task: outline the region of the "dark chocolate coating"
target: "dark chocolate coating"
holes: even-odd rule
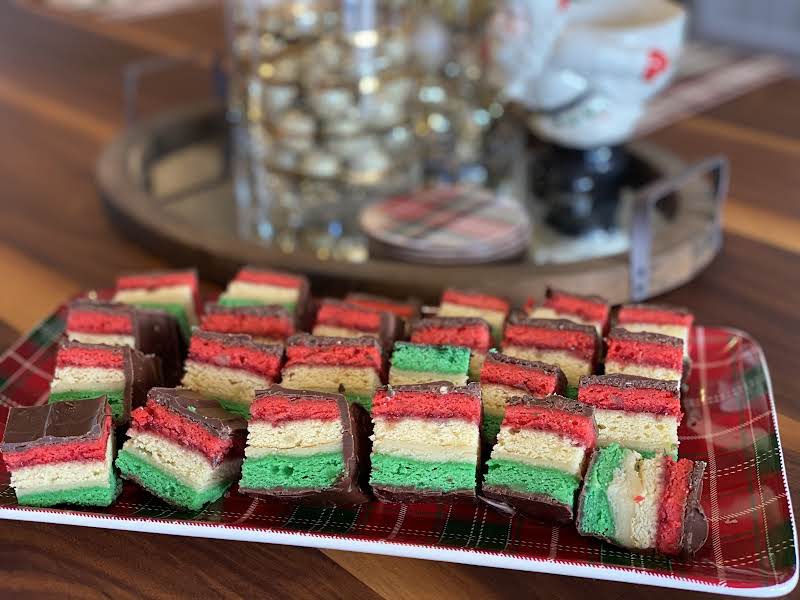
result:
[[[244,434],[246,427],[246,422],[241,418],[226,411],[215,400],[210,400],[191,390],[184,388],[152,388],[147,395],[148,400],[156,403],[188,420],[201,426],[213,435],[222,439],[229,439],[237,434]]]
[[[227,306],[214,302],[210,302],[205,304],[205,314],[239,314],[257,317],[276,317],[285,318],[288,320],[293,320],[293,316],[289,310],[283,306],[277,305],[256,305],[234,306]]]
[[[507,406],[516,406],[539,407],[547,409],[558,410],[579,416],[590,418],[594,416],[595,408],[591,406],[579,401],[555,394],[542,398],[538,398],[528,395],[521,395],[510,398],[507,402]]]
[[[429,383],[402,385],[390,386],[392,385],[384,385],[377,388],[375,393],[385,391],[387,396],[391,397],[398,393],[407,392],[424,392],[443,395],[454,393],[459,393],[471,395],[477,398],[481,399],[481,391],[480,384],[476,382],[470,382],[463,386],[457,386],[448,381],[439,381]]]
[[[579,387],[594,385],[604,385],[622,389],[648,389],[672,392],[675,396],[679,395],[679,387],[677,381],[660,380],[639,376],[619,374],[608,374],[604,375],[589,375],[580,377]]]
[[[496,362],[519,367],[525,369],[538,370],[556,377],[555,393],[562,394],[567,391],[567,380],[565,375],[559,366],[537,361],[532,361],[514,357],[495,351],[490,351],[486,356],[485,362]]]
[[[509,317],[509,324],[516,325],[521,325],[538,328],[584,333],[594,338],[598,338],[597,331],[593,325],[587,325],[581,324],[565,319],[543,319],[527,317],[524,313],[516,312]]]
[[[671,346],[676,347],[683,347],[683,341],[681,338],[650,332],[632,332],[620,327],[616,327],[611,329],[608,335],[608,339],[617,339],[637,342]]]
[[[540,494],[525,494],[504,486],[484,486],[479,498],[500,512],[505,514],[512,515],[518,513],[534,519],[562,524],[570,524],[573,519],[573,506],[562,504],[547,496]]]
[[[452,492],[445,492],[434,490],[424,490],[417,488],[410,488],[395,486],[379,486],[373,485],[372,488],[374,494],[377,499],[383,502],[408,504],[417,503],[447,503],[468,501],[472,503],[476,502],[476,495],[474,490],[467,490]]]
[[[688,315],[692,313],[686,307],[663,304],[639,303],[630,303],[628,304],[624,304],[619,307],[620,309],[625,308],[637,308],[669,312],[682,315]]]
[[[254,340],[251,335],[245,334],[223,333],[207,331],[196,329],[192,332],[192,336],[211,341],[215,341],[228,346],[242,346],[260,352],[279,355],[282,355],[284,350],[283,344],[279,343],[265,343]]]
[[[556,288],[548,287],[546,291],[546,298],[550,298],[556,295],[562,295],[609,306],[609,301],[605,298],[598,295],[583,295],[570,292]]]
[[[412,332],[422,329],[429,328],[446,328],[470,326],[475,326],[484,327],[487,331],[491,328],[486,320],[478,317],[443,317],[434,316],[421,319],[417,319],[412,322],[411,327]]]
[[[707,539],[709,531],[708,521],[700,503],[700,498],[702,494],[703,480],[703,473],[707,464],[703,461],[695,461],[693,470],[689,478],[690,488],[684,515],[682,537],[681,541],[682,555],[687,557],[693,555],[702,548]]]
[[[302,345],[314,347],[322,347],[345,346],[351,347],[368,346],[374,346],[381,349],[381,344],[376,338],[368,337],[350,338],[344,337],[316,336],[306,333],[301,333],[291,336],[286,343],[287,346],[296,345]]]

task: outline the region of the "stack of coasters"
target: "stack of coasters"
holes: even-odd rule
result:
[[[685,308],[662,305],[638,304],[627,304],[620,307],[617,312],[615,319],[615,325],[632,332],[650,332],[680,338],[684,344],[684,356],[688,358],[688,344],[690,332],[694,321],[694,316]]]
[[[251,418],[248,424],[248,437],[239,489],[245,494],[312,504],[353,504],[365,502],[368,498],[364,491],[369,471],[369,417],[365,410],[357,404],[349,404],[341,394],[291,390],[277,386],[259,392],[251,408]]]
[[[50,387],[49,403],[95,399],[104,395],[110,404],[114,424],[118,426],[129,422],[131,408],[144,405],[149,388],[163,385],[160,359],[153,355],[147,355],[127,346],[112,346],[97,344],[83,344],[79,342],[65,342],[59,348],[56,358],[56,369]]]
[[[537,306],[533,298],[529,299],[525,307],[528,317],[542,319],[565,319],[581,324],[594,326],[601,337],[608,328],[610,310],[611,306],[606,299],[595,295],[579,295],[556,289],[548,288],[543,302]]]
[[[237,274],[220,297],[218,301],[222,306],[279,305],[298,315],[304,315],[309,296],[310,285],[308,279],[302,276],[278,271],[261,269],[253,267],[244,267]]]
[[[217,303],[207,303],[199,325],[201,329],[212,332],[250,335],[255,341],[263,343],[281,343],[296,332],[296,318],[293,312],[284,307],[275,305],[269,306],[227,306]]]
[[[460,346],[467,347],[470,351],[469,377],[473,380],[478,380],[486,355],[492,343],[491,329],[486,321],[480,318],[458,317],[431,317],[413,322],[411,327],[410,342],[420,344]]]
[[[510,319],[506,327],[502,347],[503,353],[518,358],[558,365],[566,376],[569,388],[568,395],[574,398],[580,377],[594,373],[600,350],[600,339],[593,325],[584,325],[561,319],[533,319],[514,314]]]
[[[605,373],[610,374],[625,374],[664,380],[682,381],[684,368],[684,343],[680,338],[647,332],[633,332],[620,328],[612,328],[607,338],[607,350],[605,360]]]
[[[493,351],[488,354],[484,363],[480,377],[483,411],[483,431],[485,439],[493,444],[504,417],[506,404],[514,396],[529,395],[535,398],[541,398],[555,394],[564,395],[567,387],[566,377],[559,367],[535,361],[520,359]]]
[[[445,290],[442,295],[437,313],[441,317],[476,317],[481,318],[488,322],[492,330],[495,340],[501,340],[504,325],[510,310],[510,304],[506,299],[477,291],[467,290],[459,290],[450,288]]]
[[[218,401],[223,408],[246,418],[249,414],[249,407],[255,396],[255,390],[267,388],[279,378],[283,355],[283,346],[279,344],[264,344],[254,341],[249,335],[225,334],[195,330],[190,341],[189,353],[186,361],[182,385],[201,394],[207,398]]]
[[[635,550],[655,550],[662,554],[691,556],[702,547],[708,535],[708,524],[700,503],[705,462],[685,459],[676,460],[666,456],[644,458],[636,451],[614,445],[594,451],[580,496],[576,524],[580,535],[595,537],[616,545]]]
[[[394,314],[387,312],[364,307],[333,299],[323,299],[318,306],[314,326],[312,330],[312,335],[334,337],[358,337],[367,336],[377,338],[385,348],[390,348],[398,332],[398,322]]]
[[[196,270],[184,271],[156,271],[122,276],[117,279],[116,291],[112,301],[135,305],[140,307],[164,310],[175,317],[185,338],[189,338],[192,327],[197,325],[200,306],[199,282]]]
[[[642,455],[651,456],[661,452],[676,458],[678,453],[678,426],[682,419],[679,384],[675,381],[666,381],[628,375],[612,374],[581,377],[578,395],[580,401],[595,407],[595,418],[599,428],[598,445],[602,447],[616,444],[639,451]]]
[[[449,346],[437,346],[404,342],[396,342],[392,354],[388,381],[391,386],[427,383],[438,381],[446,381],[456,385],[462,386],[466,384],[470,362],[470,351],[467,347]]]
[[[76,401],[67,401],[35,407],[10,407],[0,452],[11,475],[11,483],[20,505],[43,506],[70,504],[90,506],[108,506],[113,503],[120,491],[120,484],[113,470],[114,436],[111,411],[105,397]]]
[[[314,336],[306,334],[298,334],[288,339],[286,349],[286,362],[282,371],[282,385],[287,388],[299,390],[307,390],[336,393],[343,393],[349,402],[359,403],[369,409],[374,391],[380,384],[383,371],[383,356],[381,344],[376,339],[368,337],[350,338]]]
[[[373,403],[372,418],[374,427],[370,483],[377,498],[390,502],[445,501],[460,498],[474,499],[480,442],[479,426],[481,419],[480,387],[476,382],[464,387],[457,387],[447,382],[436,382],[427,385],[388,386],[377,389]]]
[[[145,354],[154,354],[160,358],[165,385],[177,385],[182,375],[182,366],[185,342],[176,319],[165,311],[143,309],[120,303],[111,303],[80,299],[70,303],[66,323],[66,333],[69,340],[93,344],[129,346],[138,350]]]
[[[507,508],[535,518],[567,523],[572,521],[576,496],[583,474],[587,453],[594,448],[597,434],[592,407],[558,395],[553,395],[543,399],[536,399],[529,396],[512,398],[507,405],[504,419],[489,461],[482,490],[484,496],[502,510]]]
[[[200,510],[204,505],[221,497],[226,490],[238,477],[243,453],[246,422],[222,409],[215,401],[209,400],[190,390],[166,388],[154,388],[149,392],[146,406],[134,409],[127,440],[119,452],[116,462],[123,478],[133,481],[152,494],[177,507],[190,510]]]

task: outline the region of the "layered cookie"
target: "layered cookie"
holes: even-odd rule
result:
[[[417,384],[438,381],[447,381],[455,385],[466,385],[470,363],[470,351],[467,347],[455,346],[420,344],[405,342],[396,342],[392,354],[388,380],[391,386]]]
[[[351,504],[365,502],[368,498],[364,491],[369,469],[369,416],[361,406],[348,403],[343,395],[309,391],[289,390],[278,385],[259,392],[251,408],[246,449],[239,488],[244,494],[315,504]]]
[[[644,459],[637,451],[614,445],[594,451],[580,496],[576,524],[580,535],[592,536],[622,547],[642,551],[655,551],[667,555],[692,555],[704,545],[708,532],[708,524],[700,502],[705,462],[685,459],[676,460],[664,455]]]
[[[494,442],[504,417],[506,404],[513,397],[523,395],[541,398],[555,394],[564,395],[567,387],[566,377],[559,367],[536,361],[530,361],[513,357],[495,351],[488,353],[481,371],[480,378],[483,409],[483,435],[490,443]]]
[[[684,344],[684,356],[688,357],[688,341],[694,318],[692,314],[685,308],[661,305],[641,304],[627,304],[620,307],[617,312],[615,319],[615,324],[620,327],[632,332],[650,332],[680,338]]]
[[[587,454],[595,445],[597,435],[592,406],[554,394],[540,400],[529,396],[515,397],[509,400],[498,436],[488,463],[482,491],[484,496],[492,502],[533,517],[567,523],[572,521],[576,496],[583,474]]]
[[[110,404],[114,425],[128,424],[131,408],[143,405],[149,388],[163,385],[160,359],[153,355],[147,355],[127,346],[113,346],[75,342],[65,342],[59,347],[56,357],[56,368],[50,386],[49,404],[67,401],[92,400],[104,395]]]
[[[607,350],[605,360],[605,373],[610,374],[625,374],[664,380],[681,381],[683,376],[684,343],[680,338],[647,332],[633,332],[620,328],[614,328],[609,333],[607,339]]]
[[[360,306],[346,302],[329,298],[321,300],[317,308],[314,326],[312,330],[312,335],[335,337],[358,337],[367,336],[376,338],[387,348],[391,346],[397,334],[397,320],[394,314]]]
[[[545,299],[540,304],[536,304],[535,300],[529,299],[525,306],[528,317],[542,319],[565,319],[581,324],[594,326],[601,337],[608,328],[610,310],[611,306],[607,300],[599,296],[573,294],[559,289],[547,288]]]
[[[595,407],[595,418],[598,425],[598,445],[602,447],[616,444],[636,450],[647,456],[663,453],[677,458],[679,444],[678,427],[682,419],[679,384],[675,381],[658,380],[630,375],[611,374],[596,376],[585,376],[581,378],[578,393],[578,400]]]
[[[10,482],[21,505],[46,506],[65,504],[92,506],[107,506],[114,502],[120,490],[120,483],[113,470],[114,438],[111,408],[103,395],[97,398],[78,401],[68,401],[27,408],[10,407],[0,451],[11,476]]]
[[[185,343],[176,319],[170,314],[160,310],[141,309],[130,305],[119,303],[98,302],[86,299],[82,299],[71,302],[66,321],[66,334],[69,340],[92,344],[130,346],[146,354],[154,354],[161,359],[162,370],[166,385],[177,385],[182,375],[182,365]]]
[[[399,301],[387,297],[362,293],[348,293],[344,299],[348,303],[383,312],[389,312],[402,319],[409,321],[418,317],[420,312],[420,302],[413,300]]]
[[[296,332],[296,318],[293,312],[284,307],[275,305],[267,306],[227,306],[217,303],[208,303],[200,320],[201,329],[212,332],[249,335],[256,341],[264,343],[281,343]]]
[[[207,398],[218,401],[223,408],[246,418],[249,414],[249,408],[255,396],[255,391],[266,388],[279,379],[283,358],[283,344],[265,344],[254,341],[249,335],[225,334],[195,330],[190,341],[189,353],[185,363],[185,369],[182,385],[201,394]]]
[[[225,411],[217,403],[187,389],[154,388],[149,391],[147,405],[133,410],[127,439],[118,454],[116,464],[124,478],[135,482],[150,493],[179,508],[198,511],[206,504],[220,498],[229,486],[238,479],[243,453],[246,424],[244,420]]]
[[[377,339],[368,337],[354,338],[328,337],[299,334],[288,339],[286,349],[286,362],[282,372],[282,385],[287,388],[299,390],[309,390],[344,394],[348,401],[358,403],[369,409],[374,391],[380,384],[383,371],[383,357],[382,348]]]
[[[505,321],[509,313],[510,305],[508,301],[500,297],[476,291],[454,289],[450,288],[443,292],[437,314],[441,317],[476,317],[481,318],[488,322],[497,341],[501,338]]]
[[[484,319],[473,317],[434,317],[414,321],[411,326],[410,341],[419,344],[460,346],[468,348],[470,352],[469,377],[474,380],[478,380],[485,357],[492,343],[492,333],[489,325]]]
[[[593,374],[599,355],[600,339],[594,326],[579,324],[565,319],[534,319],[515,314],[510,318],[505,330],[502,346],[503,353],[518,358],[558,365],[565,374],[570,390],[567,394],[574,398],[580,376]]]
[[[244,267],[237,274],[217,301],[224,306],[277,305],[282,306],[297,314],[303,314],[309,297],[309,280],[303,276],[279,271],[269,270],[252,267]]]
[[[373,428],[370,483],[376,496],[382,500],[392,502],[442,501],[462,497],[471,499],[475,497],[476,477],[480,445],[479,428],[481,417],[480,386],[475,382],[461,388],[448,382],[441,381],[425,385],[385,386],[376,391],[372,411]]]
[[[198,278],[195,270],[183,271],[156,271],[122,276],[117,279],[116,291],[112,301],[135,305],[140,307],[164,310],[175,317],[186,339],[188,339],[192,327],[198,324],[198,314],[200,310],[200,299]]]

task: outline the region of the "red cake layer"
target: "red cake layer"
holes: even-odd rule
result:
[[[676,462],[670,457],[665,457],[664,489],[660,505],[656,546],[658,551],[665,554],[676,554],[680,553],[684,518],[686,504],[689,492],[689,480],[694,467],[693,461],[686,459],[681,459]]]
[[[80,441],[37,446],[24,451],[3,453],[3,459],[9,470],[14,470],[37,465],[71,461],[91,461],[104,460],[106,456],[108,437],[111,430],[112,422],[110,414],[105,421],[102,435],[98,439],[90,441]]]
[[[81,346],[70,344],[59,348],[56,359],[56,367],[89,367],[115,369],[122,369],[124,365],[124,356],[123,349],[114,347],[102,348],[87,346]]]
[[[409,340],[413,343],[435,345],[443,345],[464,346],[480,352],[487,352],[492,343],[491,332],[488,324],[459,324],[456,320],[452,326],[429,326],[415,327]]]
[[[245,268],[239,271],[234,280],[236,281],[290,288],[298,288],[303,286],[303,279],[294,275],[277,271],[273,271],[250,269]]]
[[[391,394],[385,390],[378,390],[374,398],[371,414],[375,417],[380,417],[388,419],[415,418],[438,419],[459,419],[474,423],[480,422],[482,412],[480,398],[469,394],[454,392],[447,394],[441,394],[433,392],[401,392],[395,391]]]
[[[350,294],[345,297],[345,301],[351,304],[383,312],[390,312],[402,318],[409,319],[417,315],[417,306],[413,304],[392,301],[391,299],[386,298],[366,296],[358,294]]]
[[[382,367],[382,354],[379,346],[365,343],[361,345],[344,344],[340,345],[309,345],[301,343],[295,344],[290,343],[287,348],[287,367],[302,364],[306,365],[331,366],[371,367],[379,371]]]
[[[578,400],[601,409],[622,410],[633,412],[646,412],[655,414],[676,416],[680,419],[682,415],[680,399],[676,389],[673,393],[667,390],[627,388],[623,389],[609,385],[593,384],[586,386],[581,386],[578,391]]]
[[[487,359],[482,367],[480,379],[482,384],[491,383],[503,385],[524,390],[534,397],[543,397],[563,391],[558,389],[559,378],[554,374],[533,368],[526,368],[518,365],[508,364]]]
[[[458,304],[483,309],[508,313],[510,307],[508,301],[496,296],[473,292],[451,289],[446,289],[442,295],[441,302],[446,303]]]
[[[197,275],[194,271],[176,271],[174,272],[148,273],[120,276],[117,280],[116,285],[117,289],[154,289],[162,287],[169,287],[183,285],[190,286],[193,290],[197,290],[199,286],[198,282]]]
[[[521,405],[508,405],[506,411],[502,426],[517,429],[531,429],[552,432],[576,441],[588,448],[594,447],[596,440],[596,432],[593,418],[552,408]]]
[[[609,305],[603,302],[596,301],[558,291],[552,291],[542,305],[558,312],[562,312],[577,315],[582,319],[588,321],[596,321],[604,323],[608,317],[610,309]]]
[[[269,352],[257,348],[217,339],[210,339],[201,335],[193,335],[190,342],[189,359],[196,361],[211,364],[221,367],[244,370],[273,379],[277,377],[281,364],[281,354],[277,352]]]
[[[83,309],[78,309],[72,308],[68,314],[66,324],[66,330],[89,333],[106,334],[131,335],[133,332],[133,324],[131,315],[113,314],[103,311],[95,311]]]
[[[272,339],[284,339],[294,334],[295,330],[292,319],[278,316],[260,316],[238,313],[231,309],[231,312],[222,313],[206,314],[201,317],[201,326],[203,330],[222,333],[236,333]]]
[[[640,305],[630,305],[628,306],[623,306],[619,309],[616,320],[618,324],[633,323],[668,324],[691,326],[693,322],[693,315],[682,311],[673,311],[659,307],[652,307]]]
[[[258,398],[250,407],[251,418],[255,421],[265,421],[275,425],[286,422],[301,420],[340,420],[339,408],[336,402],[332,400],[291,400],[285,397],[276,396]]]
[[[525,324],[519,324],[509,323],[505,328],[503,346],[533,347],[539,349],[563,350],[590,361],[595,358],[596,346],[596,339],[594,335],[578,331],[566,330],[544,327],[537,327]]]
[[[381,333],[382,314],[374,310],[347,304],[337,301],[333,302],[323,301],[317,313],[316,320],[316,325],[326,325],[372,333]]]
[[[671,346],[610,337],[608,341],[608,347],[606,361],[611,362],[651,365],[672,369],[679,372],[682,370],[683,358],[683,351],[682,346]]]

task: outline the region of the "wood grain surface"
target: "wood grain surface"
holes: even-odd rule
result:
[[[0,273],[0,348],[5,347],[62,301],[80,289],[109,285],[118,271],[161,266],[147,251],[117,237],[102,212],[93,181],[94,162],[102,147],[122,125],[121,71],[127,63],[157,54],[183,55],[197,49],[207,53],[222,45],[220,15],[215,8],[164,18],[118,23],[47,17],[6,2],[0,3]],[[603,582],[359,554],[4,521],[0,523],[0,597],[110,598],[252,598],[397,598],[402,599],[529,598],[665,599],[703,597],[697,594]],[[800,81],[785,80],[650,136],[688,158],[723,152],[732,157],[732,202],[725,221],[727,235],[721,256],[692,283],[659,299],[689,306],[702,323],[735,326],[751,333],[764,346],[773,378],[792,492],[800,496],[800,384],[797,351],[800,341],[800,191]],[[146,83],[142,108],[148,113],[206,95],[208,80],[202,69],[189,70]]]

